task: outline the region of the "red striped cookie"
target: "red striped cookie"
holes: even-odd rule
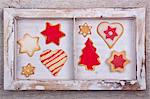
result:
[[[52,74],[52,75],[56,76],[62,68],[64,65],[67,59],[67,55],[63,50],[59,49],[53,51],[48,49],[49,50],[44,51],[40,56],[40,59],[43,64],[47,67]]]

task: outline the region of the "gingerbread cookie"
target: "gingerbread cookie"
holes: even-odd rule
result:
[[[49,50],[47,50],[41,53],[43,54],[40,55],[40,59],[43,65],[51,72],[53,76],[56,76],[62,68],[66,62],[67,60],[67,55],[63,50],[59,49],[53,51],[48,49]]]
[[[117,22],[110,23],[108,22],[102,22],[98,25],[97,30],[97,31],[100,36],[105,42],[109,48],[112,48],[118,40],[122,35],[124,31],[124,28],[122,24]]]
[[[26,66],[22,67],[22,71],[21,74],[27,77],[29,77],[29,76],[34,74],[35,70],[35,68],[32,64],[28,63]]]
[[[91,30],[92,26],[90,26],[86,23],[84,23],[84,24],[79,26],[80,31],[78,32],[81,34],[85,37],[89,34],[91,34]]]
[[[112,53],[110,57],[107,61],[107,62],[111,67],[110,68],[112,72],[120,72],[124,71],[125,67],[129,62],[129,61],[126,57],[126,52],[124,51],[120,52],[112,51]]]
[[[40,50],[40,47],[38,43],[39,43],[39,37],[34,37],[30,36],[27,32],[20,41],[19,39],[17,42],[20,46],[19,53],[27,53],[28,56],[32,57],[35,52],[36,51]]]
[[[86,67],[86,69],[91,71],[95,69],[93,68],[98,65],[100,65],[99,57],[97,53],[96,54],[96,49],[93,45],[93,43],[88,37],[88,39],[85,44],[85,46],[82,50],[82,55],[80,57],[79,65],[82,65]]]
[[[46,25],[46,29],[40,33],[45,36],[46,40],[46,44],[52,43],[56,43],[54,44],[59,45],[60,41],[60,38],[64,37],[66,35],[60,30],[60,26],[62,25],[59,24],[53,25],[47,22]]]

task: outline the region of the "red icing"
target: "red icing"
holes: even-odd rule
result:
[[[123,55],[118,55],[120,56],[114,55],[114,59],[110,62],[115,65],[113,66],[116,68],[124,68],[124,64],[126,61],[123,57]]]
[[[86,45],[84,49],[83,47],[82,53],[83,52],[81,56],[80,55],[80,60],[79,64],[81,64],[87,67],[88,70],[93,70],[94,69],[93,66],[101,64],[100,63],[98,60],[99,57],[96,52],[96,48],[93,46],[93,42],[88,38],[88,39],[85,44]]]
[[[106,34],[106,39],[108,39],[108,38],[112,40],[114,40],[115,36],[119,36],[118,35],[116,32],[116,28],[111,28],[109,25],[108,28],[106,31],[103,32]],[[110,34],[111,33],[113,34]]]
[[[55,25],[51,25],[51,24],[47,22],[46,25],[46,29],[40,33],[45,36],[46,36],[46,44],[48,44],[52,42],[56,44],[57,45],[59,45],[60,38],[65,36],[65,34],[61,31],[60,30],[60,24]]]

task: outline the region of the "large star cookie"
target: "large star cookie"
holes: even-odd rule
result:
[[[129,61],[126,57],[126,52],[125,51],[119,52],[113,51],[110,57],[110,58],[107,60],[108,64],[112,67],[110,68],[112,72],[116,72],[116,71],[120,72],[124,71],[125,67],[125,64],[126,66],[129,62]]]
[[[46,25],[46,29],[40,33],[46,37],[46,44],[52,43],[52,42],[56,44],[57,45],[59,45],[60,41],[59,43],[61,37],[64,37],[65,35],[60,29],[60,24],[53,25],[47,22]]]
[[[35,68],[32,64],[28,63],[30,64],[26,64],[28,65],[22,67],[22,71],[21,74],[27,77],[29,77],[29,76],[34,74]]]
[[[38,43],[39,43],[39,37],[34,37],[30,36],[27,32],[20,41],[19,39],[17,43],[21,46],[20,47],[19,52],[22,53],[27,53],[28,56],[32,57],[35,51],[41,50],[40,49],[40,47]]]
[[[79,26],[80,31],[78,32],[81,34],[85,37],[89,34],[91,34],[91,30],[92,26],[90,26],[86,23],[84,23],[84,24]]]

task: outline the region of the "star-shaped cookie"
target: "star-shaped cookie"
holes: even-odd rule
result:
[[[53,25],[47,22],[46,25],[46,29],[40,33],[46,37],[46,44],[52,43],[52,42],[56,44],[57,45],[59,45],[60,41],[59,43],[60,39],[61,38],[65,36],[65,35],[60,29],[60,24]]]
[[[90,26],[86,23],[84,23],[84,24],[79,26],[80,31],[78,32],[81,34],[85,37],[89,34],[91,34],[91,30],[92,26]]]
[[[34,37],[30,36],[27,32],[26,35],[25,33],[23,37],[20,41],[19,39],[17,43],[21,46],[20,47],[19,52],[22,53],[27,53],[28,56],[32,57],[35,51],[36,51],[40,50],[40,46],[38,45],[39,41],[39,37]]]
[[[112,67],[110,68],[112,72],[117,72],[115,71],[119,72],[123,72],[125,68],[125,64],[126,66],[129,62],[129,61],[126,57],[126,52],[124,51],[120,52],[112,51],[112,53],[110,57],[107,61],[108,63],[108,64]]]
[[[27,77],[29,77],[29,76],[34,74],[35,70],[35,68],[32,64],[28,63],[27,65],[22,67],[22,71],[21,74]]]
[[[112,28],[111,26],[108,26],[107,30],[104,31],[104,32],[106,35],[106,39],[109,39],[114,40],[115,37],[119,35],[116,33],[116,28]]]

